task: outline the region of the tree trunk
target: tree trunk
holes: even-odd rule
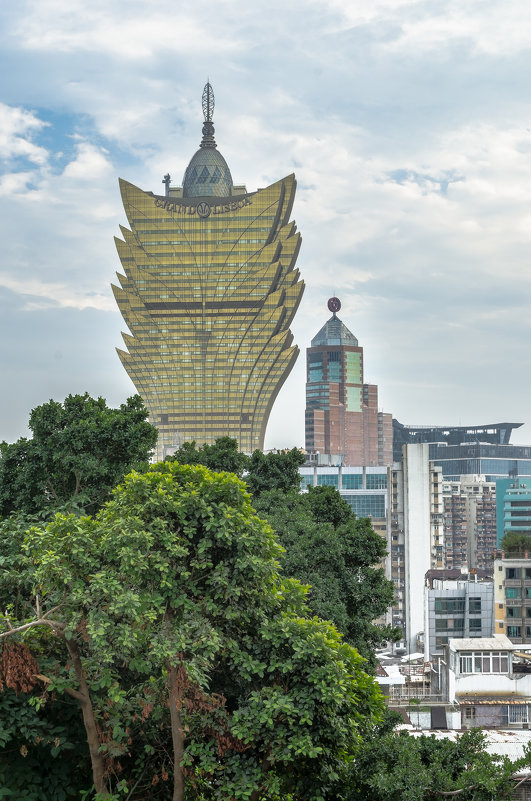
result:
[[[181,762],[184,755],[184,733],[182,725],[180,706],[180,698],[178,701],[177,682],[177,673],[175,667],[170,667],[168,675],[168,690],[173,750],[174,774],[173,792],[172,801],[183,801],[184,797],[184,778],[181,766]]]
[[[264,775],[268,771],[271,764],[269,760],[269,755],[265,755],[262,760],[261,768]],[[260,789],[256,789],[251,792],[250,801],[259,801],[261,793]]]
[[[65,638],[66,646],[72,661],[79,687],[79,691],[72,694],[76,697],[81,707],[90,755],[94,786],[97,793],[108,793],[108,789],[104,774],[104,767],[103,756],[99,752],[100,744],[88,686],[86,682],[81,659],[77,645],[73,639],[69,640]]]

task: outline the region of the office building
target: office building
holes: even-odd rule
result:
[[[404,444],[414,444],[423,443],[448,446],[453,445],[457,446],[468,443],[479,443],[501,445],[508,445],[513,430],[522,426],[522,423],[504,423],[475,426],[407,426],[402,424],[397,420],[393,418],[393,461],[400,461],[402,457],[402,448]],[[467,473],[482,472],[475,470],[471,470]],[[434,458],[431,452],[429,458]]]
[[[305,433],[306,451],[319,463],[326,461],[346,465],[385,466],[392,462],[392,415],[378,411],[378,386],[364,383],[363,349],[359,345],[358,340],[336,314],[341,307],[339,299],[334,297],[328,301],[328,308],[334,313],[312,340],[311,347],[307,349],[307,368]]]
[[[497,498],[499,527],[498,534],[498,542],[500,546],[504,535],[509,532],[513,532],[529,537],[529,550],[531,550],[531,478],[524,480],[501,480],[496,483],[498,494]]]
[[[305,491],[309,487],[328,485],[337,489],[343,500],[347,502],[357,517],[370,517],[373,528],[386,539],[386,528],[388,493],[388,481],[387,468],[381,467],[330,466],[306,465],[299,468],[301,480],[301,490]]]
[[[424,598],[425,623],[424,628],[424,658],[426,662],[433,660],[435,656],[441,655],[450,638],[469,637],[492,637],[494,633],[494,587],[492,577],[487,576],[484,571],[464,572],[456,569],[429,570],[426,575]]]
[[[118,350],[120,359],[149,410],[149,419],[160,430],[156,458],[162,458],[185,441],[211,443],[221,435],[234,436],[245,453],[263,447],[265,431],[272,405],[299,353],[289,329],[304,288],[295,266],[301,239],[290,217],[297,185],[292,174],[265,188],[248,193],[243,185],[234,185],[229,167],[218,149],[214,137],[212,88],[208,83],[203,94],[204,123],[201,144],[185,171],[182,187],[172,188],[169,174],[164,177],[165,195],[154,194],[121,180],[120,186],[129,228],[122,227],[122,238],[115,240],[124,274],[119,274],[120,288],[113,287],[116,300],[130,332],[123,335],[126,350]]]
[[[486,481],[496,481],[501,478],[514,477],[531,477],[531,447],[518,445],[500,445],[477,442],[458,445],[444,445],[434,444],[430,445],[430,460],[442,468],[444,478],[448,480],[458,479],[464,475],[483,475]]]

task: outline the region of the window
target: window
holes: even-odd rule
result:
[[[509,625],[507,627],[507,636],[510,638],[520,638],[521,636],[521,626]]]
[[[460,655],[460,673],[506,673],[508,669],[508,659],[507,652],[499,652],[479,651],[477,652],[462,652]]]
[[[465,719],[468,720],[474,720],[476,716],[476,708],[472,706],[468,707],[465,707]]]
[[[508,599],[512,599],[521,598],[521,588],[517,587],[518,588],[506,588],[506,592],[505,592],[507,600]]]
[[[462,632],[464,629],[464,618],[439,618],[435,620],[435,631],[438,632],[443,631],[454,632]]]
[[[463,612],[465,611],[465,599],[461,598],[435,598],[435,613],[445,613],[447,614]]]
[[[481,624],[482,623],[481,618],[473,618],[475,619],[470,619],[469,624],[469,628],[471,633],[474,632],[480,632],[482,627]]]
[[[342,478],[342,485],[343,489],[362,489],[362,474],[347,474],[343,473]]]
[[[469,611],[471,614],[476,613],[481,613],[481,598],[475,597],[470,597],[469,600]]]
[[[338,484],[338,474],[336,473],[335,475],[325,474],[317,474],[317,482],[318,486],[326,485],[329,486],[333,486],[337,488]]]
[[[521,568],[506,568],[506,579],[520,579],[521,577]]]
[[[509,606],[506,610],[506,617],[507,619],[514,618],[520,618],[521,616],[521,606]]]
[[[526,705],[514,704],[516,705],[508,705],[508,722],[511,724],[517,724],[528,723],[528,706]]]
[[[366,489],[387,489],[387,474],[372,474],[368,473],[366,476]]]

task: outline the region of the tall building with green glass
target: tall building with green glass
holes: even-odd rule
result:
[[[151,422],[160,430],[156,457],[162,458],[185,441],[210,443],[223,434],[236,438],[243,452],[263,447],[266,426],[275,399],[299,353],[289,328],[305,288],[295,264],[302,239],[290,217],[297,185],[293,174],[253,193],[234,183],[227,163],[216,147],[212,118],[214,103],[212,88],[207,83],[203,95],[203,138],[184,174],[182,187],[171,188],[169,175],[164,176],[165,195],[155,195],[120,179],[121,192],[129,228],[121,227],[122,239],[115,239],[124,274],[118,274],[120,287],[112,286],[116,300],[130,332],[122,334],[127,351],[118,349],[119,357],[148,409]]]

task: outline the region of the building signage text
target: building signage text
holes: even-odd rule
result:
[[[195,205],[185,205],[174,199],[157,197],[154,200],[155,206],[178,214],[197,215],[203,218],[210,216],[210,214],[216,215],[238,210],[252,203],[250,198],[246,197],[223,204],[210,205],[208,202],[202,201]]]

